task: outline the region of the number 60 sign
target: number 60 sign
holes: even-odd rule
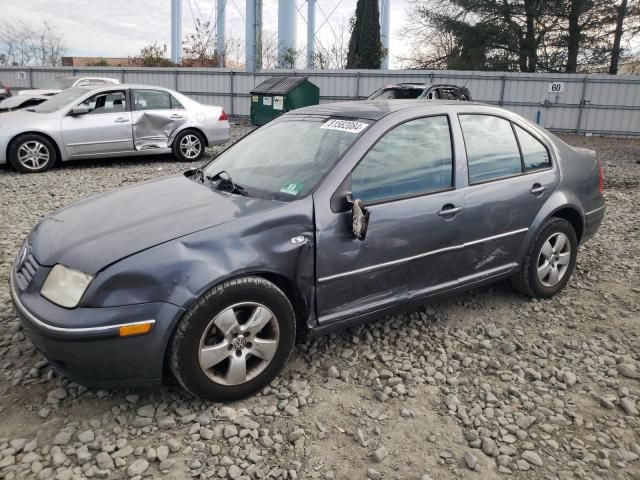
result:
[[[548,93],[553,93],[560,94],[564,93],[565,83],[566,82],[550,82],[548,85]]]

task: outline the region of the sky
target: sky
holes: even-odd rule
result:
[[[67,56],[127,57],[136,55],[141,48],[154,42],[170,44],[170,0],[22,0],[18,2],[3,1],[2,9],[2,21],[21,20],[33,25],[46,20],[55,30],[63,33]],[[356,0],[317,0],[319,7],[316,11],[316,34],[322,43],[328,45],[332,42],[333,36],[330,26],[335,30],[355,13]],[[405,24],[407,0],[391,0],[391,36],[390,40],[391,68],[399,66],[393,55],[402,55],[407,46],[400,37],[399,31]],[[215,21],[215,0],[183,0],[183,37],[193,30],[194,17]],[[244,38],[244,24],[245,0],[227,0],[227,16],[226,37]],[[263,30],[277,32],[277,0],[263,0]],[[295,0],[298,7],[297,24],[298,49],[306,46],[306,16],[307,6],[305,0]],[[327,23],[322,12],[330,17]]]

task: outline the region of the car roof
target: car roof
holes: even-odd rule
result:
[[[446,105],[459,106],[463,103],[465,107],[472,106],[489,107],[491,106],[477,102],[462,102],[454,100],[431,100],[428,102],[421,100],[395,100],[349,101],[305,107],[291,111],[286,115],[317,115],[356,118],[371,120],[378,120],[391,113],[412,108],[440,110]]]

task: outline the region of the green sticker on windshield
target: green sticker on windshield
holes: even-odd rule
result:
[[[301,190],[303,185],[302,184],[294,183],[296,182],[286,181],[282,187],[281,186],[280,192],[292,195],[297,195],[300,191]]]

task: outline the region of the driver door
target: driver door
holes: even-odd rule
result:
[[[71,110],[64,116],[61,123],[61,134],[69,157],[91,156],[121,153],[125,154],[133,152],[133,143],[131,115],[127,92],[122,89],[97,93],[75,106],[88,109],[87,113],[73,115]]]
[[[363,241],[355,239],[352,231],[350,211],[334,212],[316,207],[316,233],[317,311],[319,323],[324,324],[384,309],[411,298],[419,298],[456,285],[459,271],[456,258],[463,243],[461,223],[463,196],[453,185],[454,163],[449,121],[446,114],[409,120],[395,127],[382,136],[351,171],[350,180],[353,198],[362,200],[370,214],[367,234]]]

